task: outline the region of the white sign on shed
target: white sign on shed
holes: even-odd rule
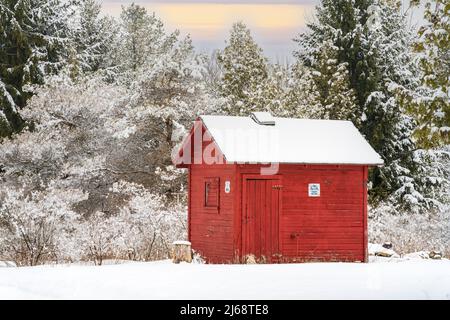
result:
[[[320,184],[318,183],[310,183],[308,186],[308,193],[309,197],[320,197]]]

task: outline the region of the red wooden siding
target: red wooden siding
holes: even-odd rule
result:
[[[364,262],[369,262],[368,241],[368,205],[367,207],[368,199],[368,168],[367,166],[363,166],[363,226],[364,232],[363,236],[364,248]]]
[[[282,202],[280,217],[280,250],[284,261],[364,261],[366,257],[366,250],[367,242],[365,209],[366,205],[365,194],[366,190],[364,182],[366,170],[365,166],[281,165],[279,175],[283,177],[281,194]],[[321,189],[321,197],[308,197],[308,183],[320,183]],[[259,172],[259,166],[243,165],[238,167],[241,174]]]
[[[208,262],[233,262],[234,258],[233,230],[234,197],[232,192],[228,193],[224,193],[224,185],[225,181],[231,181],[231,189],[233,192],[234,182],[234,165],[195,165],[190,167],[190,173],[191,179],[190,184],[189,225],[190,223],[189,234],[190,240],[192,244],[192,248],[204,256]],[[205,206],[205,182],[209,181],[213,178],[220,183],[218,190],[219,207],[211,207]]]

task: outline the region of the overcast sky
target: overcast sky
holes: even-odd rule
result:
[[[158,1],[152,0],[100,0],[102,3],[103,13],[119,17],[122,5],[127,5],[134,2],[145,7],[150,12],[155,12],[164,22],[168,30],[178,29],[184,34],[190,34],[198,51],[209,52],[217,48],[223,48],[230,28],[233,22],[244,21],[251,29],[253,35],[268,57],[275,61],[283,61],[291,59],[292,52],[295,48],[295,43],[291,40],[299,33],[305,31],[305,24],[313,19],[315,6],[320,0],[283,0],[279,1],[267,0],[230,0],[226,1],[212,0],[162,0]],[[413,17],[413,22],[417,22],[417,17]]]

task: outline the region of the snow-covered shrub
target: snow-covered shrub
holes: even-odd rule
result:
[[[376,207],[369,210],[369,237],[371,242],[380,243],[387,241],[392,242],[396,251],[402,254],[426,250],[441,250],[445,255],[450,256],[450,210],[449,206],[450,198],[450,150],[448,146],[441,149],[429,150],[415,150],[414,155],[414,161],[421,163],[414,183],[406,175],[402,176],[403,186]],[[397,199],[401,199],[404,206],[399,206]]]
[[[164,196],[154,194],[140,184],[120,181],[112,185],[111,192],[126,200],[122,204],[117,206],[117,212],[107,213],[98,211],[92,214],[81,217],[77,220],[70,235],[58,243],[60,254],[65,260],[76,261],[93,261],[97,265],[101,265],[105,259],[124,259],[144,261],[168,258],[173,240],[186,239],[186,209],[184,204],[175,202],[171,203],[166,200]]]
[[[76,230],[73,235],[73,239],[72,244],[76,246],[77,251],[71,251],[81,260],[85,260],[94,261],[95,265],[102,265],[104,258],[116,258],[118,248],[124,235],[123,225],[122,221],[115,216],[108,217],[102,212],[96,212],[87,219],[85,219],[76,226]]]
[[[78,215],[72,208],[73,204],[86,198],[86,194],[78,190],[61,190],[51,185],[41,191],[34,190],[30,191],[24,187],[18,188],[10,188],[0,192],[0,259],[14,260],[17,265],[36,265],[49,260],[58,260],[60,256],[58,245],[73,228]]]
[[[440,250],[445,256],[450,257],[450,210],[446,210],[424,214],[415,213],[389,214],[390,208],[386,206],[381,206],[369,212],[369,242],[378,243],[391,242],[395,251],[403,255],[408,253],[426,250]]]
[[[173,241],[186,238],[186,209],[184,205],[175,203],[168,206],[163,196],[157,195],[151,193],[141,185],[121,181],[113,185],[113,191],[122,193],[128,195],[129,199],[127,203],[121,208],[119,216],[122,221],[123,231],[124,233],[122,237],[123,243],[117,247],[122,247],[122,255],[127,254],[129,258],[139,260],[151,260],[167,258]]]
[[[192,258],[192,263],[197,264],[205,264],[205,260],[201,255],[200,253],[195,251],[196,250],[192,250],[193,253]]]

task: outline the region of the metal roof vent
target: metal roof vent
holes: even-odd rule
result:
[[[257,124],[262,125],[275,125],[275,118],[268,112],[252,112],[250,116]]]

